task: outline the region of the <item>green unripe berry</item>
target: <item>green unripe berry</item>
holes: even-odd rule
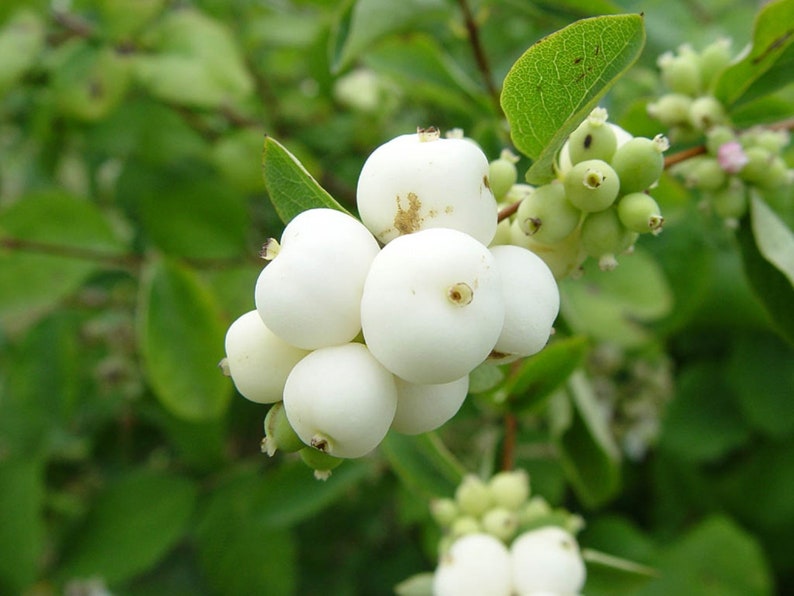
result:
[[[713,209],[716,215],[723,219],[731,221],[736,221],[742,218],[748,209],[747,190],[744,184],[738,179],[734,179],[726,187],[711,193],[710,200]]]
[[[621,194],[626,194],[643,191],[653,186],[659,180],[664,168],[663,152],[669,148],[669,143],[663,135],[658,135],[653,139],[636,137],[619,147],[612,159],[611,164],[619,178]]]
[[[697,188],[703,190],[712,191],[723,187],[727,179],[727,175],[716,158],[705,156],[699,156],[692,159],[690,165],[686,168],[685,181],[686,185],[691,188]]]
[[[700,91],[702,83],[698,61],[695,56],[687,55],[674,55],[670,53],[666,53],[659,57],[658,63],[661,70],[661,76],[663,83],[673,92],[693,96],[697,95]]]
[[[706,146],[708,153],[714,156],[717,156],[720,147],[726,143],[736,140],[736,135],[731,127],[724,125],[719,125],[711,128],[706,134]]]
[[[730,63],[731,57],[730,51],[731,47],[731,40],[724,38],[716,41],[704,48],[700,54],[698,60],[702,82],[704,89],[708,89],[717,74],[723,70]]]
[[[478,517],[491,507],[492,503],[491,496],[487,486],[477,475],[469,474],[464,477],[461,483],[456,489],[455,500],[461,512],[467,515]]]
[[[265,418],[264,423],[265,437],[262,442],[262,450],[271,456],[278,450],[289,453],[298,451],[302,449],[306,446],[295,432],[289,423],[283,405],[283,401],[274,404],[269,410]]]
[[[459,509],[455,501],[451,499],[446,498],[442,499],[435,499],[430,502],[430,511],[432,516],[438,525],[444,528],[451,526],[455,520],[459,517],[460,513]]]
[[[488,177],[491,190],[496,200],[501,201],[505,198],[512,186],[516,183],[518,176],[516,165],[519,158],[505,148],[502,152],[499,158],[489,163],[489,173]]]
[[[312,469],[314,470],[314,476],[319,480],[327,480],[331,475],[332,471],[342,463],[343,459],[332,456],[315,448],[307,446],[300,450],[299,454],[303,462]]]
[[[572,164],[591,159],[598,159],[609,162],[617,147],[617,137],[613,128],[607,122],[607,111],[602,108],[595,108],[591,113],[570,135],[568,146],[569,154]]]
[[[621,184],[620,179],[615,169],[603,160],[587,160],[575,164],[567,173],[564,180],[565,193],[568,200],[576,207],[585,212],[594,212],[603,210],[611,206],[617,197]]]
[[[514,471],[503,471],[496,474],[489,480],[488,486],[493,502],[498,506],[511,510],[517,510],[523,506],[529,497],[530,492],[529,477],[525,470],[516,470]]]
[[[744,147],[759,146],[764,148],[775,154],[779,154],[788,144],[790,140],[790,136],[788,132],[784,130],[776,130],[761,128],[749,130],[742,135],[741,140]]]
[[[516,535],[519,525],[519,516],[517,512],[503,507],[497,507],[487,511],[482,518],[482,528],[485,532],[494,536],[505,542],[509,541]]]
[[[582,247],[589,256],[599,259],[599,266],[605,270],[613,269],[618,265],[615,256],[627,250],[635,241],[637,234],[626,228],[619,219],[616,208],[611,208],[606,210],[589,214],[583,223],[581,238]]]
[[[561,241],[573,231],[580,220],[581,212],[567,200],[565,188],[562,183],[554,182],[539,187],[530,195],[522,201],[516,213],[516,219],[522,231],[526,234],[539,242],[552,244]]]
[[[454,520],[450,527],[450,535],[454,538],[458,538],[465,535],[482,532],[482,526],[475,516],[468,515],[463,515]]]
[[[767,174],[756,186],[766,190],[771,190],[785,185],[791,183],[794,176],[794,171],[790,170],[784,159],[778,155],[774,155],[767,170]]]
[[[655,200],[649,195],[645,193],[631,193],[622,197],[618,203],[617,207],[619,220],[627,229],[637,233],[646,233],[651,232],[655,234],[661,232],[664,219],[661,214],[659,207]]]
[[[693,100],[690,96],[678,93],[669,93],[662,96],[656,101],[647,105],[647,111],[650,116],[658,120],[665,126],[670,127],[688,123],[691,106]]]
[[[724,107],[721,102],[712,96],[702,96],[694,100],[690,108],[689,119],[690,123],[696,128],[702,130],[707,130],[715,126],[727,123],[728,117]]]
[[[535,524],[540,519],[548,516],[553,512],[552,508],[546,500],[541,496],[537,496],[531,498],[527,504],[521,509],[519,516],[521,526],[527,526]]]
[[[759,185],[763,184],[765,179],[768,175],[771,166],[776,156],[766,148],[758,146],[751,146],[744,151],[748,161],[739,173],[740,178],[746,182],[753,184]]]

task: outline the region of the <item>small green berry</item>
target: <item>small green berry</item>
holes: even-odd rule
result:
[[[690,108],[689,119],[690,123],[696,128],[704,131],[718,125],[724,124],[728,122],[728,117],[724,107],[721,102],[712,96],[701,96],[694,100]]]
[[[502,152],[499,158],[489,163],[489,173],[488,177],[491,190],[496,200],[501,202],[505,198],[512,186],[516,183],[518,176],[516,165],[519,158],[509,150],[505,148]]]
[[[688,55],[675,55],[668,52],[660,56],[658,62],[661,72],[661,77],[663,82],[672,92],[686,95],[695,96],[700,92],[702,83],[699,65],[696,57]]]
[[[455,499],[461,512],[464,514],[478,517],[491,507],[492,503],[491,496],[487,486],[477,475],[469,474],[464,477],[461,483],[456,490]]]
[[[314,476],[319,480],[327,480],[331,475],[332,471],[342,463],[343,459],[329,455],[315,448],[307,446],[300,450],[299,454],[301,458],[307,466],[314,470]]]
[[[695,188],[712,191],[721,188],[725,183],[727,179],[727,175],[716,158],[705,156],[699,156],[693,159],[686,170],[685,181],[687,186],[691,188]]]
[[[656,101],[647,105],[647,111],[650,116],[658,120],[665,126],[670,127],[688,123],[691,106],[693,100],[690,96],[678,93],[669,93],[662,96]]]
[[[567,173],[564,180],[564,184],[566,196],[571,203],[580,210],[587,212],[594,212],[603,210],[611,206],[617,197],[621,181],[615,169],[603,160],[587,160],[575,164]],[[624,147],[633,142],[629,141]],[[616,153],[620,153],[622,146]]]
[[[465,535],[478,533],[482,532],[482,527],[476,516],[466,515],[461,515],[451,523],[449,534],[454,538],[458,538]]]
[[[710,201],[716,215],[725,220],[737,221],[743,217],[748,208],[747,189],[740,179],[734,178],[727,186],[710,194]]]
[[[526,234],[539,242],[551,244],[563,240],[577,227],[582,213],[568,201],[564,185],[558,182],[554,182],[539,187],[530,195],[521,202],[516,214],[516,219],[522,231]]]
[[[730,63],[731,57],[731,43],[730,39],[722,38],[705,47],[699,55],[698,60],[702,82],[704,89],[708,89],[717,75]]]
[[[735,133],[732,128],[726,125],[719,125],[711,128],[706,134],[706,146],[707,150],[710,155],[717,156],[721,146],[729,142],[735,141],[737,138]]]
[[[653,186],[659,180],[664,168],[663,152],[669,148],[669,143],[665,137],[660,134],[653,138],[636,137],[619,147],[612,159],[611,164],[620,179],[620,194],[626,194],[643,191]]]
[[[517,512],[503,507],[497,507],[486,511],[482,518],[482,528],[485,532],[494,536],[505,542],[510,541],[515,535],[519,527],[519,516]]]
[[[631,193],[622,197],[618,203],[617,207],[619,220],[626,228],[634,232],[641,233],[646,233],[651,232],[655,234],[661,232],[664,219],[661,214],[659,207],[655,200],[649,195],[645,193]]]
[[[430,502],[430,511],[432,516],[438,525],[444,528],[451,526],[455,520],[459,517],[460,513],[459,509],[455,501],[451,499],[446,498],[442,499],[435,499]]]
[[[748,160],[746,164],[739,173],[740,178],[746,182],[758,185],[762,185],[769,174],[769,172],[776,155],[764,147],[756,146],[751,146],[745,150],[745,154]]]
[[[582,247],[589,256],[599,259],[599,266],[605,270],[614,269],[617,265],[616,256],[629,248],[636,239],[636,234],[623,226],[618,216],[616,208],[611,208],[606,210],[589,214],[583,223],[581,239]]]
[[[530,491],[529,476],[525,470],[515,470],[513,471],[502,471],[494,475],[489,481],[488,486],[493,502],[498,506],[511,510],[518,510],[524,505],[529,497]]]
[[[570,159],[573,164],[592,159],[598,159],[609,162],[617,147],[617,137],[614,130],[607,122],[608,115],[606,110],[602,108],[595,108],[590,114],[570,135],[568,147]]]
[[[306,446],[292,428],[287,418],[282,401],[274,404],[269,410],[265,418],[264,423],[265,437],[262,442],[262,450],[271,456],[278,450],[289,453],[298,451],[302,449]]]

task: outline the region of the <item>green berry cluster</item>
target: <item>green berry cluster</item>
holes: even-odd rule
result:
[[[473,474],[465,476],[455,492],[454,498],[435,499],[430,505],[432,516],[444,532],[440,546],[440,553],[446,552],[451,544],[463,536],[470,534],[488,534],[509,545],[515,537],[531,529],[550,524],[561,526],[571,533],[577,533],[584,523],[580,517],[560,509],[553,509],[543,497],[531,495],[529,476],[524,470],[498,472],[486,481]]]
[[[656,185],[664,169],[663,153],[670,145],[662,134],[653,138],[635,137],[608,121],[607,110],[597,107],[572,133],[560,152],[557,180],[535,188],[524,184],[514,184],[500,195],[494,195],[502,204],[520,202],[509,223],[501,222],[495,241],[524,246],[542,257],[558,279],[574,274],[588,256],[598,259],[602,269],[613,269],[617,264],[616,255],[629,251],[641,233],[657,234],[662,230],[663,218],[657,202],[648,194],[648,190]],[[491,164],[493,168],[507,169],[504,156]]]
[[[672,173],[682,178],[688,187],[700,190],[704,196],[704,206],[713,212],[731,227],[735,227],[747,209],[750,192],[769,192],[791,183],[794,178],[794,172],[790,170],[782,154],[790,139],[788,131],[758,127],[738,133],[728,126],[715,126],[706,133],[706,153],[677,164],[671,169]]]
[[[712,93],[717,76],[729,63],[731,59],[729,39],[720,39],[707,46],[699,53],[687,44],[680,46],[676,52],[667,52],[661,55],[657,62],[660,69],[662,82],[668,91],[656,101],[648,104],[647,109],[650,116],[658,120],[670,130],[670,137],[677,141],[689,139],[698,136],[705,131],[728,122],[728,116],[723,105]]]

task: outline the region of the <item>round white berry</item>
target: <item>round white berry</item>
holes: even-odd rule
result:
[[[433,430],[441,426],[455,415],[465,400],[469,385],[469,378],[467,374],[458,380],[442,384],[417,384],[408,382],[396,377],[398,400],[396,413],[392,425],[392,429],[403,434],[419,434]]]
[[[365,345],[356,342],[342,345],[322,348],[312,352],[295,366],[287,379],[284,391],[284,407],[290,424],[304,443],[335,457],[356,458],[367,454],[381,442],[391,425],[397,406],[397,392],[393,376],[373,357]]]
[[[508,596],[512,593],[511,580],[511,566],[509,552],[502,542],[493,536],[482,533],[467,534],[456,540],[442,557],[435,571],[433,583],[433,596]]]
[[[227,331],[225,338],[226,367],[239,393],[249,400],[259,403],[274,403],[281,400],[285,382],[290,371],[308,352],[288,344],[273,333],[263,322],[257,311],[253,310],[242,315],[231,324]]]
[[[380,249],[377,242],[370,232],[356,219],[339,211],[328,209],[312,209],[300,213],[285,228],[276,256],[263,270],[257,281],[255,293],[256,307],[266,325],[281,338],[292,345],[306,349],[342,344],[352,340],[360,331],[360,301],[365,277],[371,262]]]
[[[497,223],[497,206],[489,185],[489,164],[485,155],[477,145],[466,139],[439,138],[437,131],[420,131],[419,133],[402,135],[380,146],[368,157],[361,170],[357,187],[357,205],[362,221],[382,243],[386,243],[398,236],[429,228],[446,227],[466,232],[484,244],[489,244],[495,235]]]
[[[511,245],[503,245],[490,248],[502,281],[505,306],[505,316],[502,330],[491,355],[492,360],[506,362],[537,353],[546,345],[559,310],[560,301],[558,288],[552,271],[540,257],[531,251],[522,247]]]
[[[452,229],[434,228],[399,237],[385,246],[373,261],[365,283],[361,304],[361,319],[364,338],[374,356],[391,372],[409,382],[423,384],[449,383],[466,375],[487,357],[501,332],[504,315],[504,303],[500,278],[492,255],[485,246],[467,234]]]
[[[577,594],[582,590],[586,577],[586,569],[575,538],[563,529],[555,526],[548,526],[526,532],[515,538],[510,548],[514,589],[521,595],[539,592],[548,592],[556,594]]]

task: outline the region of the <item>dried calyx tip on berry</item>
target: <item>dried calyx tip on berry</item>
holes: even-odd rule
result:
[[[278,241],[274,238],[269,238],[263,245],[261,250],[259,254],[260,258],[269,261],[273,261],[279,253],[281,247]]]
[[[424,128],[422,127],[417,127],[417,132],[420,141],[425,142],[434,141],[440,139],[440,130],[434,126]]]

